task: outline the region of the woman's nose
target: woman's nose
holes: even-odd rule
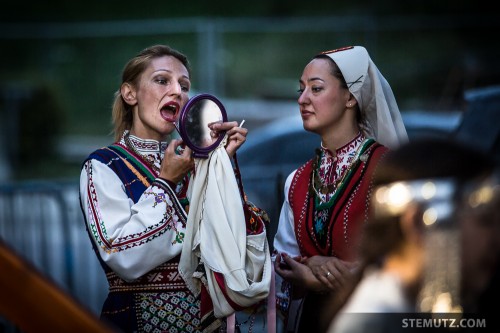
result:
[[[170,95],[175,95],[180,96],[182,92],[182,88],[180,84],[178,83],[174,83],[171,87]]]
[[[305,90],[301,92],[298,98],[298,100],[297,100],[299,105],[302,104],[306,103],[308,99],[307,95],[306,90]]]

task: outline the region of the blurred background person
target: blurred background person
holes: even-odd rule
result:
[[[500,174],[497,169],[497,173],[481,182],[473,183],[467,190],[464,196],[464,201],[458,209],[458,218],[460,222],[462,237],[461,257],[462,261],[461,274],[461,303],[464,313],[495,314],[495,306],[491,306],[500,295],[499,285],[500,269]]]
[[[327,309],[324,305],[334,295],[339,296],[355,278],[355,256],[359,230],[364,221],[369,203],[371,180],[378,163],[387,150],[407,141],[407,134],[393,93],[390,86],[371,59],[366,49],[361,46],[350,46],[321,53],[313,58],[305,67],[301,76],[298,102],[304,129],[319,135],[321,140],[321,148],[317,149],[316,156],[290,174],[285,183],[285,198],[274,243],[278,303],[283,312],[286,331],[321,332],[326,330],[328,323],[324,317]]]
[[[395,332],[404,331],[400,314],[409,313],[451,313],[458,314],[478,312],[480,305],[480,297],[487,288],[498,266],[500,255],[500,216],[497,208],[500,201],[500,193],[496,162],[491,156],[463,144],[449,140],[427,139],[414,141],[388,153],[380,164],[375,178],[371,220],[365,226],[360,247],[360,256],[364,269],[363,277],[338,314],[334,316],[329,332]]]

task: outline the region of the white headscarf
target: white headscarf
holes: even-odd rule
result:
[[[345,79],[350,92],[351,92],[357,101],[360,109],[367,121],[373,133],[365,133],[372,136],[380,143],[392,149],[408,141],[407,133],[403,123],[401,115],[393,93],[389,84],[380,72],[370,57],[366,49],[361,46],[350,46],[329,51],[321,52],[329,57],[336,63]]]

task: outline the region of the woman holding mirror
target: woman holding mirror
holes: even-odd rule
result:
[[[194,162],[191,148],[183,144],[182,140],[169,139],[181,110],[187,102],[191,84],[189,63],[185,55],[167,46],[157,45],[145,49],[129,61],[123,69],[121,86],[115,95],[112,113],[116,143],[92,152],[83,164],[80,180],[80,197],[82,210],[92,245],[102,265],[109,283],[109,294],[103,305],[101,318],[115,325],[124,332],[175,331],[199,332],[209,326],[214,330],[222,324],[220,319],[210,316],[209,306],[202,315],[201,301],[191,293],[177,271],[185,233],[189,201],[187,189]],[[238,127],[238,122],[226,122],[211,123],[210,132],[216,136],[221,133],[227,135],[226,151],[231,157],[246,140],[247,129]],[[183,152],[179,151],[180,146],[184,146]]]

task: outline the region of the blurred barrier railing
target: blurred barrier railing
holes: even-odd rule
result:
[[[78,184],[74,182],[39,182],[0,184],[0,237],[21,256],[31,263],[49,278],[72,295],[85,306],[95,313],[99,313],[107,290],[107,284],[105,276],[93,251],[84,224],[79,202]]]

